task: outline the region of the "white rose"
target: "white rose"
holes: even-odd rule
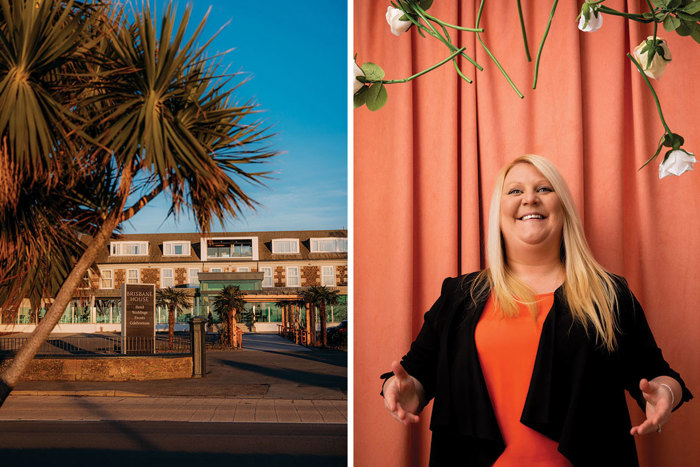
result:
[[[661,51],[658,50],[654,56],[650,65],[648,67],[648,50],[642,52],[642,50],[647,44],[647,42],[653,40],[653,36],[649,36],[646,40],[639,44],[633,51],[633,55],[639,63],[647,76],[653,79],[660,79],[666,67],[667,63],[671,61],[671,53],[665,41],[657,36],[658,45],[661,47]]]
[[[365,76],[364,73],[354,60],[353,59],[354,71],[354,78],[355,76],[353,83],[353,94],[356,94],[364,85],[363,83],[358,80],[357,79],[358,76]]]
[[[603,14],[600,13],[596,5],[588,5],[588,9],[585,2],[582,7],[581,13],[579,18],[578,29],[584,32],[594,32],[601,28],[603,23]]]
[[[402,33],[408,30],[411,25],[412,25],[411,21],[403,21],[399,19],[404,15],[404,12],[399,9],[389,6],[386,15],[386,19],[391,28],[391,32],[395,35],[398,36]]]
[[[696,160],[693,154],[680,149],[669,152],[668,156],[659,166],[659,178],[661,179],[669,175],[674,175],[679,176],[685,172],[693,170],[693,166]]]

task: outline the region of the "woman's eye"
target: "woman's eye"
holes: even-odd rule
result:
[[[554,190],[549,187],[541,187],[536,191],[543,192],[554,192],[552,191]]]
[[[510,195],[515,194],[519,194],[523,192],[519,189],[512,189],[508,191],[509,196]]]

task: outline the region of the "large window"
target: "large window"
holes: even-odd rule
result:
[[[113,271],[111,270],[102,270],[101,273],[101,288],[104,289],[112,289],[113,287]]]
[[[261,267],[260,270],[264,275],[262,283],[262,287],[274,287],[272,271],[272,267]]]
[[[326,252],[333,253],[347,252],[347,238],[311,238],[311,253],[322,253]]]
[[[188,256],[190,253],[190,242],[183,241],[164,242],[163,247],[163,254],[166,256]]]
[[[110,247],[110,252],[112,256],[144,256],[148,255],[148,242],[111,242]]]
[[[138,270],[136,269],[128,269],[127,272],[127,284],[137,284],[139,283],[139,279]]]
[[[299,267],[287,267],[286,271],[287,273],[286,282],[287,280],[287,287],[299,287],[300,283],[299,278]]]
[[[250,272],[250,268],[248,267],[238,267],[236,270],[236,272]]]
[[[208,259],[223,258],[253,258],[253,243],[251,239],[231,240],[222,239],[224,240],[209,240],[207,243],[207,255]]]
[[[190,268],[189,271],[189,275],[188,284],[196,286],[200,285],[199,284],[198,273],[199,275],[200,270],[195,268]]]
[[[161,287],[164,288],[169,287],[173,287],[174,285],[173,269],[169,268],[163,268],[161,271]]]
[[[335,286],[335,266],[322,266],[322,286]]]
[[[299,253],[299,239],[272,239],[272,253],[277,254],[295,254]]]

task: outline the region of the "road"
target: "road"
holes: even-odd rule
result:
[[[0,464],[7,467],[62,466],[78,467],[175,466],[225,465],[236,466],[345,466],[347,461],[347,427],[343,424],[234,423],[154,422],[112,420],[96,422],[18,421],[3,421],[0,425]]]

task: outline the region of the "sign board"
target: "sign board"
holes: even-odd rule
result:
[[[122,284],[122,315],[121,319],[122,327],[121,333],[122,337],[122,354],[136,354],[155,353],[155,304],[156,300],[154,284]]]

